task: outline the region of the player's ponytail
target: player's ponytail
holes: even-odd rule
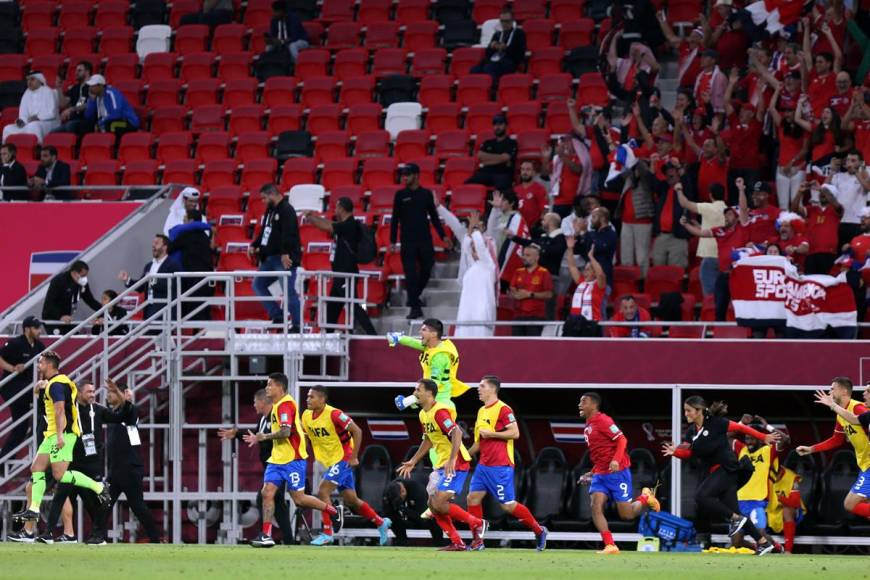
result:
[[[726,416],[728,411],[728,405],[723,401],[715,401],[709,406],[708,411],[709,415],[714,416]]]

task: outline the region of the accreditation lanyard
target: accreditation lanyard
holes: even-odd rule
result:
[[[90,433],[84,434],[81,422],[81,414],[79,413],[77,417],[78,427],[79,425],[79,431],[83,433],[81,439],[86,457],[87,456],[93,456],[97,454],[97,451],[95,441],[95,413],[93,407],[93,403],[88,407],[89,411],[88,414],[90,418],[91,428]]]

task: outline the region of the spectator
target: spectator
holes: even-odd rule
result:
[[[309,39],[301,21],[295,13],[289,10],[285,2],[277,1],[272,4],[273,15],[269,32],[266,37],[266,42],[270,49],[285,52],[289,55],[291,62],[296,62],[300,51],[309,47]]]
[[[609,211],[604,207],[598,207],[589,214],[588,220],[575,220],[575,232],[579,237],[579,243],[575,245],[574,253],[584,255],[594,249],[595,258],[605,273],[607,278],[608,296],[613,286],[613,266],[616,250],[617,236],[615,228],[611,224]]]
[[[33,377],[33,369],[25,369],[26,364],[45,350],[45,345],[39,340],[42,330],[42,322],[34,316],[28,316],[22,323],[22,335],[10,338],[0,350],[0,367],[4,372],[2,380],[10,379],[0,389],[0,395],[8,405],[13,424],[29,414],[33,400],[30,394],[30,388]],[[0,453],[0,462],[4,463],[14,458],[11,454],[27,437],[31,421],[23,420],[9,429],[9,434]]]
[[[133,108],[126,99],[122,92],[115,87],[107,85],[105,79],[102,75],[96,74],[90,77],[86,83],[89,88],[91,96],[85,111],[85,119],[89,122],[94,123],[97,131],[112,133],[116,138],[115,146],[118,145],[123,134],[137,131],[139,127],[139,120]]]
[[[724,202],[725,192],[723,185],[715,183],[710,186],[709,197],[714,201],[707,203],[697,203],[688,199],[684,194],[681,187],[676,190],[679,205],[694,214],[701,215],[700,229],[706,231],[710,231],[725,226],[725,215],[726,206]],[[703,296],[714,294],[716,281],[719,271],[718,250],[716,241],[711,237],[703,237],[699,240],[696,254],[701,260],[699,275]]]
[[[812,202],[805,205],[800,202],[810,200],[810,186],[808,182],[804,182],[801,186],[801,195],[796,195],[790,208],[793,212],[805,218],[806,222],[806,232],[808,239],[810,252],[805,261],[805,270],[807,274],[830,274],[838,253],[838,229],[843,211],[843,207],[837,202],[836,198],[828,185],[823,186],[819,192],[819,199],[817,203]]]
[[[562,135],[552,150],[545,146],[543,152],[542,169],[545,174],[549,174],[550,180],[550,195],[553,205],[553,211],[563,217],[567,216],[571,211],[575,198],[591,194],[592,182],[592,177],[591,173],[592,165],[590,153],[584,142],[574,135]],[[569,104],[569,114],[573,109]]]
[[[615,314],[612,321],[617,322],[647,322],[652,320],[650,313],[644,308],[640,307],[632,295],[621,296],[619,309]],[[658,335],[657,328],[650,326],[643,327],[639,326],[615,326],[608,329],[609,336],[615,338],[647,338]]]
[[[612,92],[619,98],[623,100],[629,100],[638,93],[648,94],[652,91],[656,76],[659,70],[659,65],[650,48],[640,42],[631,41],[628,58],[617,58],[617,45],[623,34],[622,30],[618,31],[615,36],[616,41],[611,42],[607,55],[609,71],[608,82]]]
[[[777,244],[780,249],[782,255],[786,256],[796,267],[803,274],[806,257],[810,250],[810,246],[808,241],[798,230],[803,230],[805,224],[799,216],[790,212],[783,212],[777,221],[779,232],[779,237]]]
[[[196,187],[185,187],[176,198],[170,208],[169,213],[164,223],[164,234],[169,236],[172,229],[177,226],[184,223],[188,212],[191,210],[200,210],[199,203],[201,197],[201,193]],[[202,221],[206,221],[204,215]]]
[[[572,280],[577,286],[573,294],[568,318],[563,329],[563,336],[600,336],[600,329],[597,323],[603,320],[606,315],[606,301],[608,284],[605,272],[595,256],[595,244],[592,245],[587,253],[587,262],[582,273],[577,266],[574,254],[576,250],[576,238],[569,235],[566,239],[567,245],[566,259]]]
[[[621,54],[628,52],[630,45],[637,42],[641,42],[648,46],[657,46],[663,43],[665,39],[659,29],[650,25],[655,18],[655,7],[651,0],[616,0],[610,10],[612,14],[614,27],[617,31],[620,27],[624,32],[621,39],[619,49]]]
[[[622,219],[622,227],[620,235],[620,263],[625,266],[640,266],[641,274],[645,279],[649,264],[649,255],[652,230],[652,222],[655,215],[655,205],[653,199],[656,186],[655,177],[646,161],[640,160],[625,175],[616,215]]]
[[[697,146],[694,134],[683,125],[682,136],[689,148],[694,151],[698,158],[697,182],[695,188],[696,196],[699,201],[710,201],[709,193],[713,184],[727,185],[729,166],[729,160],[724,143],[718,136],[720,124],[718,117],[713,120],[708,138],[703,141],[701,147]]]
[[[841,49],[833,36],[827,23],[822,24],[821,31],[827,38],[831,45],[832,52],[821,52],[813,56],[810,39],[811,34],[809,17],[802,17],[801,21],[803,29],[803,54],[806,70],[812,70],[807,81],[808,85],[806,91],[812,115],[817,119],[821,117],[822,109],[829,106],[832,97],[837,94],[836,79],[836,73],[840,73],[843,56]]]
[[[153,259],[144,266],[142,274],[139,280],[133,279],[127,271],[120,271],[117,278],[122,281],[127,289],[134,286],[143,278],[150,275],[171,274],[181,271],[181,266],[169,257],[169,238],[162,234],[156,234],[152,243],[152,255]],[[147,285],[144,313],[144,317],[147,321],[163,310],[168,303],[174,298],[172,280],[165,278],[152,278]],[[174,317],[174,308],[169,309],[170,318]],[[156,318],[153,322],[159,322]]]
[[[534,229],[541,219],[547,208],[547,191],[537,178],[534,163],[530,161],[523,161],[520,165],[520,182],[512,188],[519,198],[519,210],[528,227]]]
[[[233,20],[233,0],[204,0],[202,4],[202,8],[200,12],[192,13],[183,15],[179,21],[181,26],[200,24],[207,25],[213,28],[222,24],[230,24]]]
[[[501,30],[495,34],[485,52],[483,59],[479,64],[472,68],[470,72],[476,74],[488,74],[493,77],[494,82],[498,83],[499,78],[503,75],[515,72],[522,63],[525,57],[526,47],[526,39],[524,31],[515,25],[513,14],[509,8],[505,8],[500,15]]]
[[[56,86],[57,96],[61,111],[60,116],[61,125],[51,131],[54,133],[73,133],[80,136],[93,130],[93,123],[86,120],[85,115],[90,93],[87,83],[93,73],[93,65],[87,61],[82,61],[75,67],[75,81],[64,94],[62,90],[63,82],[58,75]]]
[[[820,119],[809,121],[803,118],[802,112],[806,104],[806,96],[802,95],[798,102],[798,107],[795,117],[795,122],[802,128],[810,134],[810,159],[813,169],[824,174],[831,173],[833,159],[836,153],[841,151],[843,143],[840,118],[832,108],[826,106],[822,109]]]
[[[851,79],[848,72],[844,71],[839,71],[835,78],[836,90],[836,94],[830,98],[828,105],[834,110],[841,119],[847,114],[851,107],[852,102],[856,95],[860,96],[860,93],[852,87]]]
[[[748,11],[742,8],[734,8],[732,0],[717,0],[714,6],[715,12],[711,17],[711,22],[702,19],[705,29],[705,38],[709,46],[713,46],[721,56],[720,64],[724,70],[729,70],[733,67],[744,65],[748,49],[752,43],[760,39],[759,31]],[[711,28],[714,24],[716,28]]]
[[[518,201],[516,194],[510,189],[503,192],[498,191],[494,192],[491,202],[492,208],[487,222],[486,233],[493,238],[497,250],[498,262],[503,289],[512,279],[514,271],[521,266],[522,250],[511,240],[512,236],[528,237],[528,230],[521,213],[517,211]]]
[[[868,191],[870,191],[870,177],[865,166],[863,156],[858,150],[852,150],[847,153],[845,162],[846,172],[840,172],[840,161],[836,158],[832,163],[832,171],[825,182],[834,187],[829,188],[843,209],[843,215],[839,228],[839,238],[838,245],[841,247],[861,232],[861,216],[864,209],[868,204]]]
[[[529,246],[523,249],[522,266],[515,271],[510,284],[509,293],[515,302],[513,319],[517,321],[543,321],[546,316],[546,309],[547,301],[553,297],[553,282],[550,273],[539,265],[540,252],[536,246]],[[511,328],[513,336],[541,336],[544,326],[531,325],[516,325]]]
[[[777,207],[770,205],[769,200],[772,193],[769,184],[759,181],[754,184],[752,196],[752,208],[749,212],[749,241],[755,244],[764,245],[774,242],[777,237],[777,221],[781,214],[781,210]]]
[[[579,220],[584,220],[588,219],[592,212],[599,207],[602,207],[600,199],[597,195],[591,195],[579,198],[575,198],[572,208],[572,212],[561,220],[561,229],[564,235],[568,236],[576,234],[575,223],[580,223]]]
[[[295,286],[297,269],[301,262],[302,255],[296,211],[286,198],[274,184],[266,184],[260,188],[260,194],[265,196],[267,204],[261,227],[255,239],[249,248],[249,255],[257,255],[260,261],[259,272],[290,272],[281,285],[288,312],[292,321],[290,332],[299,332],[301,328],[301,306]],[[252,285],[255,293],[263,299],[263,304],[272,323],[283,324],[284,320],[282,309],[273,298],[269,288],[278,278],[274,276],[256,277]]]
[[[850,109],[844,117],[842,121],[842,126],[848,131],[854,135],[854,145],[855,149],[861,152],[865,160],[870,158],[870,91],[865,89],[863,93],[863,97],[859,95],[852,100]]]
[[[72,329],[72,318],[77,308],[80,298],[94,311],[101,309],[101,305],[93,296],[88,284],[89,265],[83,261],[75,260],[69,268],[56,275],[51,281],[47,290],[42,312],[42,320],[54,322],[61,321],[63,325],[46,325],[47,332],[54,334],[63,334]]]
[[[72,200],[76,197],[71,190],[67,189],[71,184],[71,169],[67,163],[58,159],[57,149],[53,146],[43,146],[40,151],[40,163],[35,176],[29,178],[29,186],[41,199]]]
[[[32,134],[36,136],[39,144],[42,144],[44,136],[58,125],[58,110],[56,96],[53,90],[46,86],[46,78],[41,72],[32,72],[26,77],[27,83],[27,89],[21,99],[18,111],[18,118],[14,124],[6,125],[3,130],[2,139],[4,143],[11,134]]]
[[[336,221],[331,221],[306,211],[306,220],[319,229],[333,236],[333,245],[332,266],[333,272],[359,274],[359,258],[360,246],[368,232],[364,231],[366,226],[357,221],[354,215],[354,206],[351,198],[341,197],[336,202]],[[377,334],[365,310],[358,303],[353,304],[353,320],[369,335]],[[346,279],[342,277],[333,278],[329,297],[344,299],[346,292]],[[327,324],[337,324],[340,314],[345,308],[341,302],[328,302],[327,307]],[[356,279],[351,279],[351,284],[356,288]]]
[[[517,152],[517,142],[507,134],[507,120],[504,114],[499,113],[493,117],[493,130],[495,137],[484,141],[478,154],[478,161],[482,166],[465,182],[472,184],[482,184],[496,189],[503,192],[510,189],[513,181],[514,165]]]
[[[776,188],[779,208],[784,210],[790,207],[794,199],[798,198],[798,192],[806,176],[806,157],[809,151],[808,134],[803,128],[795,122],[795,108],[784,108],[781,113],[776,106],[783,86],[778,85],[773,94],[769,111],[773,123],[776,129],[776,135],[779,146],[779,153],[776,171]]]
[[[701,54],[700,65],[701,69],[696,78],[694,85],[694,96],[696,103],[700,106],[711,106],[714,113],[720,114],[725,112],[725,92],[728,80],[717,64],[719,57],[718,51],[711,49],[706,49]]]
[[[851,252],[858,263],[863,264],[870,255],[870,206],[862,208],[861,219],[861,225],[862,231],[850,240],[849,244],[847,244],[842,248],[844,252]]]
[[[534,239],[525,238],[513,234],[509,239],[520,246],[527,247],[534,244],[540,249],[540,264],[549,271],[554,278],[558,278],[566,247],[566,238],[561,227],[561,219],[558,214],[552,212],[544,215],[543,222],[544,231],[542,235]]]
[[[423,318],[421,295],[429,280],[434,263],[434,247],[429,223],[443,241],[447,238],[436,210],[432,192],[419,186],[419,168],[416,164],[410,163],[401,168],[400,173],[404,187],[395,193],[392,218],[390,225],[390,239],[393,251],[399,249],[405,274],[406,289],[410,310],[407,319]],[[401,227],[401,247],[397,246]]]
[[[659,182],[657,186],[658,192],[655,202],[655,217],[653,223],[653,233],[655,241],[652,251],[653,265],[671,265],[678,266],[684,269],[688,267],[688,234],[679,222],[682,212],[682,208],[677,199],[677,188],[682,189],[680,173],[681,169],[675,159],[670,163],[666,164],[663,169],[665,178],[664,182]]]
[[[184,223],[173,227],[169,234],[169,257],[176,263],[181,265],[181,270],[185,272],[212,272],[214,263],[210,240],[211,226],[203,220],[202,213],[197,209],[187,210]],[[185,296],[182,301],[182,316],[187,320],[211,320],[210,307],[194,298],[206,299],[214,295],[214,285],[203,282],[204,278],[184,276],[181,282],[181,291]]]
[[[685,42],[676,35],[668,22],[666,13],[662,10],[658,12],[658,21],[662,31],[671,47],[677,50],[679,55],[678,64],[678,74],[677,78],[679,87],[694,87],[696,79],[701,69],[700,57],[703,50],[704,32],[703,28],[693,28]]]
[[[100,334],[103,330],[103,326],[123,319],[127,317],[128,312],[117,303],[102,316],[96,319],[90,332],[94,335]],[[104,307],[116,299],[119,294],[115,291],[110,289],[103,292],[101,296],[100,303]],[[129,328],[126,324],[120,325],[115,324],[109,332],[110,335],[123,335],[129,333]]]
[[[29,192],[22,190],[11,190],[2,188],[19,187],[27,187],[28,181],[26,170],[22,164],[16,159],[17,149],[13,143],[8,143],[0,146],[0,199],[7,201],[29,201],[30,197]]]
[[[753,184],[758,181],[760,164],[762,158],[760,144],[763,129],[761,121],[764,117],[764,106],[758,107],[750,103],[743,103],[736,120],[727,130],[720,132],[718,136],[727,147],[730,153],[730,160],[728,174],[729,200],[736,200],[738,194],[735,182],[738,177],[743,178],[744,183]],[[731,99],[739,77],[736,69],[731,71],[725,97],[725,111],[729,119],[734,117],[735,111]]]

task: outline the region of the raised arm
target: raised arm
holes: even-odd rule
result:
[[[699,237],[706,238],[713,237],[712,231],[708,230],[704,230],[699,227],[696,223],[690,221],[685,217],[681,217],[680,224],[692,235]]]
[[[574,249],[576,242],[575,236],[565,236],[567,248],[565,256],[569,272],[574,283],[579,283],[582,278],[582,274],[576,264],[576,260],[574,256]]]
[[[333,223],[329,220],[326,219],[311,212],[306,212],[305,217],[307,221],[319,229],[332,235],[333,233]]]
[[[632,107],[632,111],[637,122],[638,128],[646,146],[652,149],[655,145],[654,141],[643,120],[639,104],[635,102]]]
[[[803,105],[807,99],[806,94],[802,94],[798,101],[795,111],[794,119],[795,123],[803,129],[808,132],[812,132],[813,129],[812,124],[803,118]]]
[[[807,15],[801,18],[802,30],[802,44],[803,62],[807,71],[811,70],[813,66],[810,33],[810,19]]]
[[[588,260],[595,273],[597,286],[602,289],[606,288],[607,282],[606,274],[598,261],[594,257],[595,244],[592,244],[587,255]]]
[[[749,208],[743,178],[738,177],[735,182],[735,184],[738,190],[738,197],[739,219],[740,223],[744,225],[748,223],[749,219]]]
[[[836,74],[841,71],[843,59],[843,53],[826,20],[821,26],[821,30],[828,40],[831,46],[834,57],[833,69]]]
[[[667,20],[666,14],[663,10],[657,11],[657,19],[661,30],[668,42],[675,49],[679,48],[680,40],[671,27]]]
[[[467,233],[466,229],[455,215],[438,202],[436,205],[439,218],[444,221],[444,222],[453,233],[457,240],[462,241]]]
[[[739,80],[739,72],[735,66],[730,71],[724,97],[724,106],[726,115],[730,116],[734,114],[734,109],[732,105],[732,98],[733,92]]]
[[[684,193],[682,183],[678,183],[674,185],[674,190],[677,194],[678,203],[679,203],[681,207],[695,214],[699,213],[699,211],[697,203],[687,198]]]
[[[771,116],[772,121],[777,128],[781,126],[782,118],[780,114],[777,109],[777,105],[781,90],[781,84],[776,84],[775,89],[770,101],[771,105],[768,110]]]

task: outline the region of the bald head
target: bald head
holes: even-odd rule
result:
[[[549,212],[544,215],[542,221],[545,231],[548,233],[561,227],[561,216],[554,212]]]

